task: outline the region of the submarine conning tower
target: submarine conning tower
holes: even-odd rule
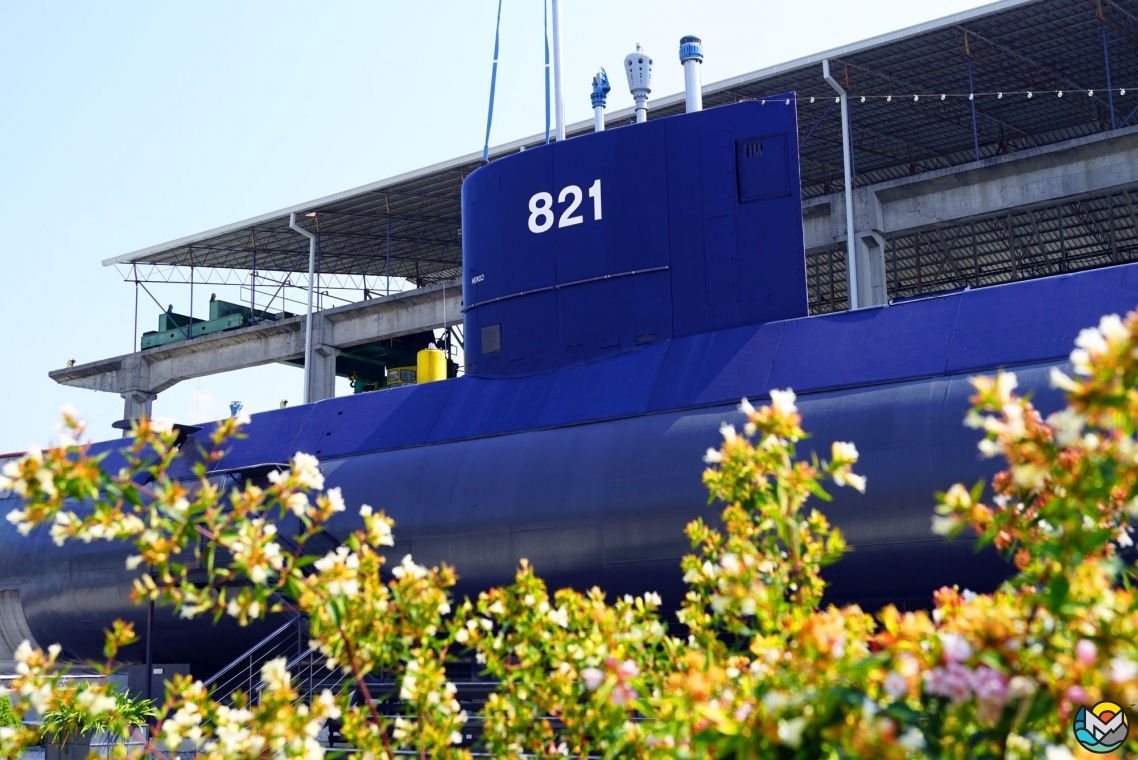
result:
[[[463,261],[467,374],[481,377],[525,376],[592,361],[668,339],[808,315],[794,95],[789,94],[681,115],[580,136],[510,155],[474,171],[462,185]]]

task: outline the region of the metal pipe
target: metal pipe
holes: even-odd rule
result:
[[[978,139],[976,112],[974,97],[974,90],[972,66],[972,62],[970,58],[968,61],[969,87],[969,98],[971,109],[972,129],[974,145],[974,155],[977,162],[981,160]]]
[[[295,212],[290,214],[289,228],[301,234],[309,239],[308,290],[305,347],[303,399],[305,404],[310,403],[310,387],[313,359],[313,348],[312,344],[313,328],[313,291],[316,250],[316,235],[307,231],[296,223],[296,217]]]
[[[145,661],[146,677],[144,694],[148,701],[152,699],[153,664],[152,647],[152,634],[154,610],[154,602],[152,598],[148,603],[146,626],[145,649]]]
[[[859,302],[857,290],[856,241],[854,235],[854,218],[852,188],[851,150],[849,124],[848,96],[845,91],[831,75],[828,59],[823,59],[823,78],[838,93],[841,105],[846,216],[847,240],[847,256],[849,300],[849,306],[851,310],[859,308]]]
[[[1102,41],[1106,79],[1108,99],[1108,107],[1110,112],[1111,124],[1112,130],[1116,128],[1116,118],[1113,105],[1113,91],[1111,78],[1110,61],[1106,26],[1104,22],[1101,27],[1102,33]]]
[[[689,35],[680,39],[679,58],[684,68],[685,82],[685,96],[686,112],[690,113],[702,110],[702,95],[700,77],[700,67],[704,58],[701,40],[697,37]]]
[[[563,76],[561,50],[560,5],[559,0],[552,0],[553,62],[554,96],[556,128],[556,141],[565,141],[565,120],[563,98]]]
[[[498,65],[500,32],[500,23],[502,4],[502,0],[499,1],[496,26],[494,52],[492,67],[492,75],[488,111],[486,131],[482,161],[482,165],[489,163],[489,144],[494,105],[496,86],[496,74]]]
[[[591,101],[594,111],[594,131],[597,132],[603,131],[605,127],[604,120],[604,111],[607,101],[607,95],[611,89],[607,74],[603,68],[600,68],[593,79],[592,86]]]
[[[543,0],[543,17],[544,69],[545,101],[545,144],[548,145],[550,141],[550,134],[551,130],[550,123],[550,102],[551,98],[550,87],[550,56],[549,33],[548,2]]]
[[[251,277],[251,291],[250,295],[251,305],[251,324],[256,324],[257,318],[255,303],[256,276],[257,268],[257,252],[254,244]]]
[[[139,299],[139,284],[137,270],[137,262],[132,267],[136,286],[135,290],[134,311],[134,332],[131,353],[141,350],[138,338],[138,321]]]

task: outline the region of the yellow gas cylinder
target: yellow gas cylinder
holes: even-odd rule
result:
[[[427,348],[418,352],[417,357],[417,385],[447,379],[447,365],[445,351]]]

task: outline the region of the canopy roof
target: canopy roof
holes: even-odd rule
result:
[[[971,161],[985,157],[1056,142],[1121,126],[1138,106],[1138,0],[1006,0],[705,86],[705,108],[781,93],[797,92],[803,195],[808,198],[843,190],[841,119],[833,91],[821,78],[821,60],[829,58],[834,75],[850,91],[856,184],[865,185]],[[143,264],[291,271],[307,266],[307,240],[288,229],[289,213],[296,212],[307,228],[319,232],[322,273],[385,275],[390,245],[390,274],[422,284],[458,278],[461,264],[461,184],[480,164],[481,154],[474,153],[375,183],[104,261],[104,265]],[[685,99],[681,93],[649,101],[651,118],[682,113]],[[491,160],[545,142],[543,133],[492,149]],[[622,128],[632,122],[632,108],[606,114],[606,128]],[[1113,87],[1113,112],[1105,88],[1104,27]],[[569,126],[569,137],[591,131],[592,120]]]

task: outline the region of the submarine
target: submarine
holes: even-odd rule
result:
[[[701,480],[703,452],[720,441],[720,424],[740,422],[740,399],[762,403],[773,389],[793,388],[809,437],[799,454],[826,453],[834,440],[854,441],[862,455],[856,470],[868,477],[866,492],[831,488],[834,500],[817,506],[844,532],[852,551],[827,572],[831,602],[925,607],[941,585],[991,591],[1010,571],[993,551],[977,552],[970,538],[946,541],[930,532],[936,490],[989,479],[1002,464],[977,455],[978,432],[962,426],[974,375],[1010,369],[1044,414],[1059,409],[1063,397],[1047,383],[1049,368],[1064,365],[1078,331],[1108,313],[1124,313],[1138,303],[1138,263],[917,298],[881,306],[813,316],[808,311],[794,93],[788,93],[602,131],[512,154],[476,169],[462,185],[465,373],[459,378],[376,391],[259,413],[214,469],[216,483],[237,488],[307,451],[320,459],[327,487],[340,487],[350,509],[325,526],[330,548],[358,526],[357,508],[365,502],[395,518],[393,557],[454,566],[459,574],[458,598],[510,580],[524,557],[551,588],[599,586],[611,596],[655,591],[675,610],[684,590],[678,561],[691,549],[682,529],[697,516],[715,521],[722,505],[710,504]],[[71,660],[100,660],[103,632],[117,617],[145,626],[146,610],[130,603],[129,547],[108,542],[53,544],[46,529],[24,536],[0,519],[0,643],[58,643]],[[201,676],[238,656],[279,624],[279,619],[242,629],[229,619],[185,621],[160,608],[152,624],[153,661],[187,663]],[[188,431],[174,474],[189,479],[196,449],[207,444],[208,430]],[[116,468],[121,440],[93,445]],[[20,507],[12,493],[0,497],[0,514]],[[124,658],[143,658],[141,643],[124,652]]]

